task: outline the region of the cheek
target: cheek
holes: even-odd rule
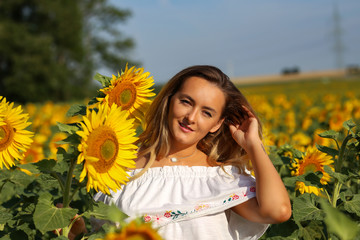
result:
[[[185,108],[179,104],[172,104],[170,107],[169,116],[171,116],[171,118],[179,118],[185,115],[186,115],[186,108]]]
[[[175,106],[173,102],[172,101],[169,107],[168,118],[169,125],[170,123],[171,125],[171,123],[174,119],[178,117],[179,113],[178,114],[179,110],[176,106]]]

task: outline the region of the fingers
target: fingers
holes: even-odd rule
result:
[[[230,125],[229,126],[230,131],[233,137],[234,133],[234,132],[238,130],[238,127],[237,127],[232,124]]]
[[[246,106],[242,105],[241,107],[244,109],[248,118],[255,117],[254,115]]]
[[[239,137],[240,139],[243,135],[244,133],[240,128],[239,130],[239,126],[231,125],[229,125],[229,128],[232,136],[234,140],[238,142],[239,141]]]

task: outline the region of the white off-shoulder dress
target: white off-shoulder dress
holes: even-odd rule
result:
[[[131,218],[143,217],[145,221],[151,221],[154,227],[159,229],[161,236],[167,240],[192,240],[212,239],[216,240],[227,239],[258,239],[266,230],[269,224],[261,224],[248,221],[229,209],[234,206],[242,203],[256,196],[255,179],[251,176],[239,175],[236,167],[230,166],[225,166],[225,172],[221,167],[189,166],[166,166],[151,168],[139,178],[129,183],[110,197],[100,192],[95,195],[95,200],[104,202],[108,204],[113,203]],[[130,172],[131,177],[135,175],[142,169],[137,169]]]

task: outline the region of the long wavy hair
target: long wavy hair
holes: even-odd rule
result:
[[[138,144],[139,148],[138,157],[144,157],[148,158],[148,162],[141,172],[133,178],[135,179],[140,176],[149,169],[156,159],[167,156],[170,150],[170,135],[168,121],[168,114],[170,102],[172,97],[182,86],[186,79],[194,76],[202,78],[216,85],[224,94],[226,99],[224,108],[220,119],[224,119],[222,126],[214,133],[209,133],[198,143],[197,148],[207,155],[209,165],[214,166],[234,165],[239,168],[240,173],[244,173],[245,168],[249,168],[249,160],[246,156],[246,152],[239,146],[233,138],[228,125],[231,124],[240,124],[242,118],[247,114],[242,106],[247,107],[254,115],[259,123],[259,136],[262,137],[261,123],[255,112],[245,97],[234,84],[230,81],[229,77],[216,67],[207,65],[195,65],[187,68],[181,71],[168,81],[168,82],[161,90],[152,103],[145,117],[145,129],[139,137]]]

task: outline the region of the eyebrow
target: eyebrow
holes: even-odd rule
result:
[[[186,94],[182,94],[181,92],[180,97],[185,97],[189,99],[192,103],[195,103],[195,100],[193,98]],[[208,106],[203,106],[203,108],[207,110],[212,112],[216,113],[218,112],[214,109]]]

